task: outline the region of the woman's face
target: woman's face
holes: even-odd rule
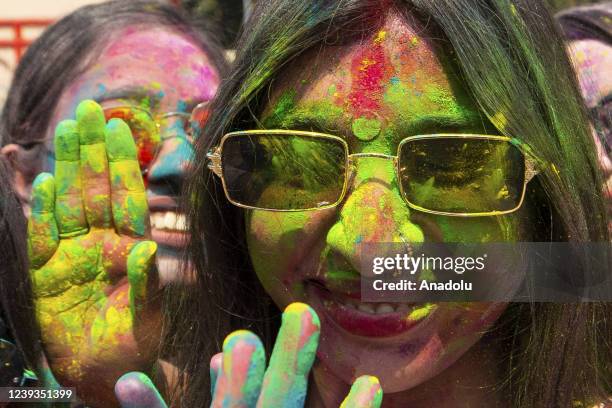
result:
[[[246,220],[248,247],[255,270],[265,288],[280,308],[299,300],[312,305],[322,319],[322,333],[318,356],[321,363],[316,370],[326,369],[348,384],[357,376],[367,374],[379,376],[385,392],[396,392],[414,387],[441,372],[467,351],[506,308],[504,304],[478,303],[437,303],[393,304],[359,302],[360,276],[368,272],[362,269],[357,251],[358,243],[401,242],[417,243],[430,241],[481,243],[519,240],[519,213],[504,216],[466,218],[429,215],[410,209],[400,195],[392,160],[364,156],[357,161],[355,175],[343,202],[335,208],[316,211],[288,212],[249,211]],[[448,55],[438,53],[419,24],[391,13],[375,33],[350,45],[324,47],[301,57],[291,65],[275,83],[270,101],[262,118],[267,127],[297,128],[300,123],[315,123],[319,131],[338,135],[347,141],[351,153],[374,152],[394,156],[400,141],[410,135],[450,132],[459,133],[493,133],[459,78],[451,73]],[[383,330],[391,325],[395,330]]]
[[[212,99],[219,84],[219,76],[206,53],[192,40],[184,35],[166,28],[146,28],[135,26],[124,29],[113,36],[111,41],[103,48],[89,68],[69,86],[62,96],[48,130],[47,138],[52,139],[56,124],[63,119],[73,118],[78,103],[85,99],[95,99],[105,108],[128,105],[149,109],[154,117],[171,112],[181,112],[190,113],[195,104]],[[147,194],[152,226],[152,238],[159,244],[158,265],[162,280],[170,278],[178,269],[178,253],[185,240],[185,216],[177,212],[177,201],[185,175],[185,171],[193,155],[193,147],[187,137],[165,138],[172,132],[176,132],[177,128],[160,120],[160,136],[163,141],[157,155],[149,165],[146,177]],[[54,163],[49,163],[50,171]]]

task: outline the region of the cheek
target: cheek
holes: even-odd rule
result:
[[[441,236],[441,241],[446,242],[482,243],[491,242],[512,242],[520,240],[520,217],[513,215],[495,217],[473,217],[469,218],[437,216],[429,217],[430,223],[435,225],[438,230],[436,235]]]
[[[294,212],[248,211],[246,215],[246,230],[248,250],[255,270],[260,280],[269,292],[280,291],[279,286],[290,287],[299,284],[302,279],[302,271],[311,263],[318,261],[321,245],[325,242],[324,237],[329,224],[328,220],[333,211],[324,211]],[[281,279],[282,285],[278,284]]]

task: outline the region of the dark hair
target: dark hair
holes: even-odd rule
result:
[[[192,236],[190,251],[198,276],[195,296],[176,296],[168,300],[173,331],[167,340],[177,351],[177,365],[182,373],[180,402],[182,406],[202,406],[207,403],[208,378],[204,374],[211,356],[220,350],[223,337],[236,328],[252,328],[268,345],[272,340],[274,318],[278,313],[258,282],[248,256],[242,210],[233,206],[226,200],[220,184],[207,167],[205,153],[218,144],[223,134],[232,130],[256,128],[273,81],[286,66],[309,50],[337,42],[349,33],[368,30],[368,17],[381,9],[379,0],[315,0],[306,2],[272,0],[258,3],[240,39],[233,70],[218,92],[206,130],[208,137],[197,142],[197,156],[190,180],[189,196],[194,204],[189,213]],[[601,190],[602,181],[584,107],[559,33],[549,12],[541,0],[476,0],[468,2],[457,0],[394,0],[385,2],[404,12],[411,12],[440,33],[440,43],[455,57],[458,70],[482,112],[500,133],[524,141],[548,164],[537,178],[541,201],[535,204],[549,207],[549,217],[536,220],[547,240],[608,242],[609,238],[605,208]],[[504,385],[511,398],[509,404],[516,407],[566,407],[576,400],[586,402],[609,396],[610,391],[611,333],[610,304],[525,304],[513,304],[499,321],[498,336],[505,345],[508,378]]]
[[[226,63],[221,49],[215,42],[202,21],[196,25],[176,7],[159,1],[143,0],[115,0],[107,2],[83,7],[63,18],[51,26],[28,48],[15,72],[0,119],[0,145],[15,143],[28,146],[41,140],[46,133],[57,104],[65,89],[95,60],[96,52],[113,37],[109,34],[127,25],[142,24],[149,24],[160,27],[170,27],[190,37],[207,53],[221,77],[226,70]]]
[[[41,350],[39,329],[36,322],[31,282],[28,273],[28,261],[26,249],[26,220],[17,197],[13,191],[11,185],[10,168],[6,160],[0,157],[0,260],[0,307],[6,324],[14,341],[30,368],[36,368],[40,364],[42,355]]]
[[[563,29],[565,36],[569,41],[578,40],[592,39],[600,41],[606,44],[612,44],[612,2],[606,2],[599,4],[572,8],[560,12],[555,16]]]

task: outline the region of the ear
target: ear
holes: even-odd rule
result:
[[[13,183],[13,187],[24,207],[24,212],[28,212],[32,183],[34,178],[38,172],[38,166],[32,164],[32,154],[27,149],[20,145],[16,144],[8,144],[0,148],[0,154],[6,161],[12,170],[13,175],[12,179]]]

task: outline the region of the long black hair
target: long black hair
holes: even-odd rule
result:
[[[225,132],[256,128],[273,81],[287,65],[309,50],[339,41],[357,30],[369,31],[368,16],[382,8],[380,0],[315,0],[307,2],[291,0],[271,0],[258,3],[239,41],[235,64],[227,80],[220,89],[205,131],[208,137],[199,141],[188,193],[192,207],[189,213],[192,236],[190,246],[191,260],[197,268],[197,286],[191,295],[175,296],[167,301],[173,329],[167,340],[177,352],[177,364],[183,375],[177,400],[184,406],[202,406],[209,401],[207,369],[210,356],[220,350],[223,337],[236,328],[252,328],[268,345],[273,339],[275,308],[257,280],[246,249],[243,211],[231,205],[225,198],[220,184],[207,167],[205,155],[220,139]],[[524,141],[548,164],[538,176],[530,198],[546,209],[534,230],[547,240],[608,242],[609,238],[600,171],[577,85],[559,33],[548,10],[541,0],[476,0],[468,2],[457,0],[393,0],[386,3],[420,18],[439,33],[440,43],[454,58],[459,72],[482,112],[500,133]],[[612,326],[610,304],[526,304],[513,304],[500,319],[499,330],[508,353],[500,358],[507,366],[506,391],[512,398],[509,404],[516,407],[566,407],[577,401],[585,402],[605,398],[611,393],[610,377]]]
[[[27,223],[17,197],[12,188],[10,168],[6,160],[0,157],[0,306],[4,323],[9,332],[7,334],[21,352],[26,364],[31,368],[37,368],[41,362],[42,352],[39,330],[36,320],[32,292],[32,285],[28,275],[28,262],[26,240]]]

